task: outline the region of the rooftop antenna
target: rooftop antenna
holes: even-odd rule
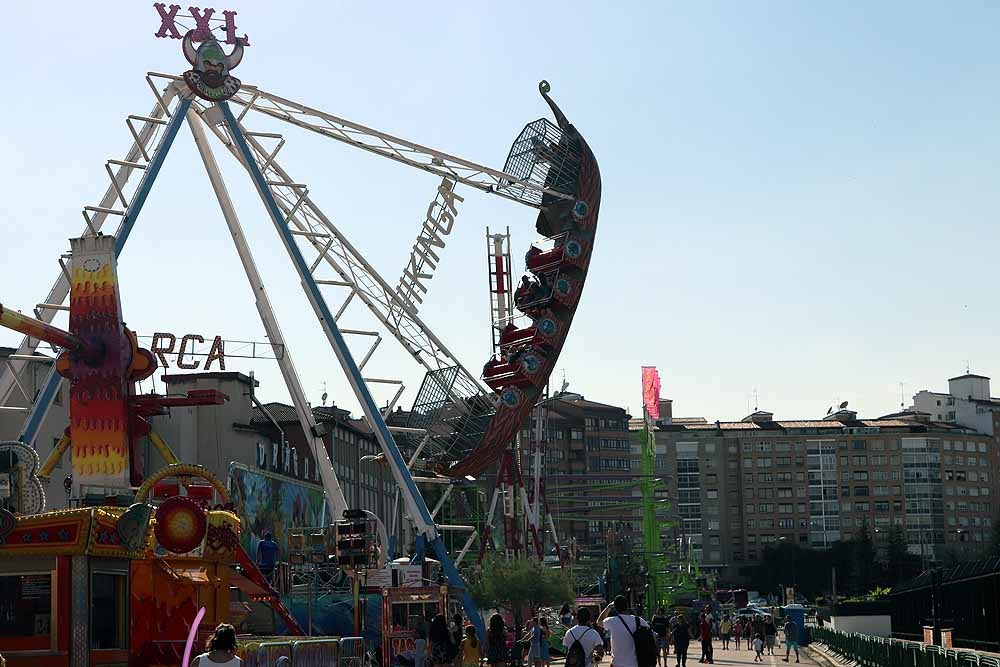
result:
[[[905,410],[905,404],[904,406],[905,398],[905,382],[901,381],[898,384],[900,392],[900,409],[901,411]]]
[[[567,393],[566,392],[568,388],[569,384],[566,378],[566,373],[565,369],[562,369],[562,380],[560,389],[559,394]]]
[[[754,407],[754,412],[758,411],[759,409],[758,392],[756,388],[753,389]]]
[[[964,360],[965,364],[965,372],[966,374],[970,374],[970,360]]]
[[[321,384],[323,384],[323,392],[321,398],[321,404],[324,408],[325,407],[328,396],[326,383],[325,381]]]

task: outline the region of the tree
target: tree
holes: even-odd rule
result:
[[[469,583],[470,594],[481,608],[502,608],[512,611],[517,619],[525,606],[533,611],[542,606],[558,606],[573,600],[574,593],[571,579],[567,571],[547,567],[539,561],[522,558],[508,559],[489,554],[483,561],[479,570]]]
[[[988,557],[1000,557],[1000,515],[993,522],[993,526],[991,534],[991,541],[990,541]]]
[[[887,552],[887,582],[894,587],[899,582],[917,575],[920,571],[921,563],[919,557],[909,552],[905,536],[901,526],[895,524],[890,531]]]
[[[854,591],[863,592],[871,590],[875,584],[877,564],[876,560],[877,554],[871,538],[867,522],[866,521],[858,531],[854,541]]]

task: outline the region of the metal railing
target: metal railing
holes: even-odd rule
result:
[[[346,637],[341,639],[327,638],[287,638],[267,639],[263,641],[250,641],[243,643],[239,651],[245,667],[275,667],[279,664],[283,667],[360,667],[376,663],[369,656],[364,639],[359,637]]]
[[[845,633],[823,628],[808,628],[814,641],[820,642],[841,658],[862,667],[1000,667],[1000,658],[969,651],[948,649],[938,646],[903,640],[872,636],[855,633]]]

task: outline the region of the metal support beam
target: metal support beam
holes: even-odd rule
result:
[[[409,472],[401,453],[356,364],[319,287],[316,283],[279,207],[258,166],[236,119],[226,102],[221,102],[216,105],[222,110],[224,118],[250,172],[257,190],[293,262],[307,296],[337,358],[387,459],[397,485],[401,489],[404,502],[417,527],[419,535],[431,543],[451,584],[462,590],[462,600],[468,616],[475,624],[481,636],[485,637],[485,627],[474,602],[437,531],[429,510]]]
[[[322,438],[315,435],[317,423],[310,407],[286,342],[231,199],[204,131],[202,121],[194,111],[188,111],[189,126],[238,253],[252,291],[259,316],[272,345],[281,345],[284,353],[278,361],[280,371],[290,395],[305,437],[309,441],[332,512],[334,520],[339,520],[349,506],[336,474]]]

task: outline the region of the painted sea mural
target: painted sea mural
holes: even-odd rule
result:
[[[249,467],[243,464],[232,463],[229,472],[229,487],[236,512],[242,521],[242,543],[248,554],[254,555],[258,543],[266,532],[271,532],[281,551],[282,559],[287,558],[287,537],[290,530],[295,528],[324,526],[327,521],[324,496],[321,486],[306,483],[281,475]]]

